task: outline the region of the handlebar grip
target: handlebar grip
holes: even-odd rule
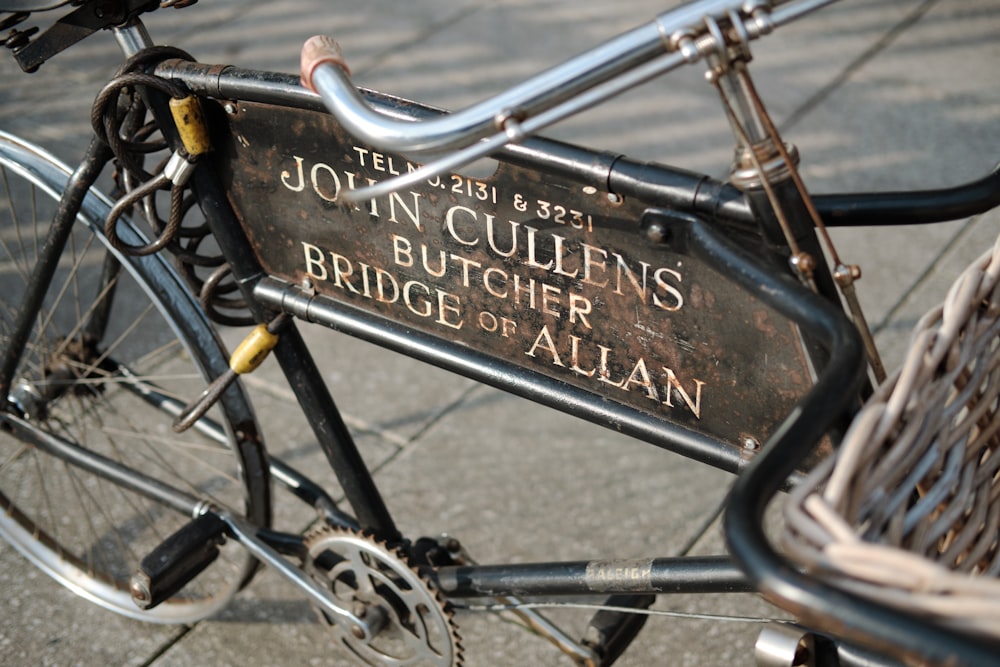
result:
[[[301,63],[300,68],[302,85],[316,93],[312,80],[313,74],[317,66],[328,63],[337,65],[350,75],[350,71],[344,60],[342,49],[338,43],[329,36],[317,35],[310,38],[304,43],[301,53]]]

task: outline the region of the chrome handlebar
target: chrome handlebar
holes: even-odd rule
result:
[[[351,82],[349,71],[337,44],[328,37],[312,37],[302,49],[302,82],[321,96],[327,108],[348,133],[380,150],[405,154],[453,151],[412,172],[345,195],[347,199],[358,201],[381,195],[455,168],[492,153],[508,143],[518,143],[547,126],[593,106],[661,74],[707,57],[726,46],[720,42],[746,43],[835,0],[698,0],[659,15],[651,22],[631,30],[499,94],[460,111],[421,121],[392,117],[371,107]],[[723,34],[720,24],[726,25],[729,34]]]

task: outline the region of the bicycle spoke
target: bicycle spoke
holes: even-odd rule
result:
[[[170,430],[175,405],[184,405],[210,382],[203,369],[224,363],[221,348],[180,278],[159,258],[134,259],[111,250],[102,233],[108,207],[88,195],[60,255],[12,379],[10,417],[19,427],[0,431],[0,531],[52,576],[110,609],[132,617],[191,623],[218,610],[252,570],[253,560],[235,544],[224,546],[222,555],[181,594],[149,612],[141,610],[130,599],[128,580],[140,560],[188,520],[187,513],[177,513],[172,497],[203,498],[266,526],[270,506],[263,487],[249,489],[243,480],[268,475],[263,452],[230,446],[198,431],[175,437]],[[46,181],[54,166],[39,152],[21,152],[20,146],[0,134],[0,336],[8,333],[34,274],[65,180]],[[214,411],[217,436],[234,432],[230,414],[250,414],[240,395],[227,395]]]
[[[23,243],[21,239],[21,230],[22,226],[18,220],[16,208],[13,204],[13,198],[6,168],[0,167],[0,176],[2,180],[7,201],[6,210],[11,217],[21,252],[15,255],[10,249],[2,234],[0,234],[0,247],[15,264],[15,269],[21,277],[25,285],[29,283],[30,269],[26,259],[28,256],[24,249]],[[31,193],[33,201],[35,188],[31,186]],[[18,257],[22,258],[23,265],[17,262]]]
[[[55,510],[47,487],[42,481],[47,478],[42,469],[43,464],[37,450],[32,447],[32,462],[35,468],[36,474],[35,478],[40,488],[41,497],[41,505],[44,510],[41,515],[47,514],[51,519],[49,523],[57,534],[52,536],[58,541],[59,522],[56,520],[57,514]],[[27,483],[27,478],[24,479],[25,483]]]

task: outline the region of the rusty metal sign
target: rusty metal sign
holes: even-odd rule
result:
[[[436,336],[444,343],[467,346],[737,446],[752,438],[762,442],[811,383],[794,327],[698,261],[647,241],[638,229],[644,202],[619,200],[595,188],[520,166],[501,164],[492,176],[444,175],[389,196],[353,205],[342,204],[340,193],[411,170],[416,166],[403,157],[379,152],[346,136],[330,117],[318,112],[239,102],[230,116],[232,144],[221,149],[224,175],[236,211],[266,271],[282,280],[311,285],[316,292]]]

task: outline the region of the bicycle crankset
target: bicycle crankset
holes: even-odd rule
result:
[[[319,609],[320,620],[330,626],[337,643],[368,664],[428,665],[435,667],[459,667],[463,661],[461,641],[450,606],[419,571],[410,565],[405,554],[363,533],[332,527],[322,527],[304,537],[307,554],[305,569],[310,575],[329,589],[334,596],[356,614],[368,620],[377,631],[369,643],[360,640],[349,630],[337,624]]]

